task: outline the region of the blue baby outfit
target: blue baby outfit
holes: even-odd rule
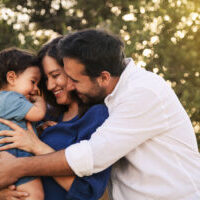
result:
[[[21,127],[25,129],[27,129],[26,124],[26,120],[24,119],[26,115],[33,105],[32,103],[27,100],[24,96],[16,92],[10,91],[0,91],[0,118],[6,119],[11,121],[15,123]],[[17,157],[25,157],[32,156],[32,154],[19,149],[14,149],[7,150],[7,151]],[[27,182],[34,179],[34,177],[23,177],[16,182],[16,186]],[[3,130],[11,130],[10,127],[0,123],[0,131]],[[4,144],[0,144],[0,146],[6,145]],[[1,139],[4,136],[0,136]]]

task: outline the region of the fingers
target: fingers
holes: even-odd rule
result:
[[[53,121],[48,121],[48,125],[51,126],[53,126],[57,124],[57,122]]]
[[[7,187],[9,188],[8,189],[12,190],[16,190],[16,186],[15,185],[11,185]]]
[[[8,144],[0,147],[0,151],[3,151],[8,150],[13,148],[17,148],[17,147],[13,142],[12,144]]]
[[[10,192],[10,196],[12,196],[12,199],[21,199],[22,197],[26,197],[30,195],[26,192],[22,191],[18,189],[17,189],[15,185],[11,185],[7,188],[10,190],[9,194]]]
[[[44,129],[50,126],[53,126],[57,124],[57,122],[53,121],[47,121],[42,125],[44,128]]]
[[[10,127],[11,129],[19,131],[23,131],[23,128],[22,128],[13,122],[11,121],[0,118],[0,123],[2,123]]]
[[[44,124],[41,126],[42,130],[43,130],[49,127],[49,125],[48,124]]]
[[[6,200],[20,200],[22,198],[18,197],[20,198],[16,197],[11,197],[9,198],[8,196]]]
[[[0,131],[0,136],[13,136],[14,132],[15,131],[6,130],[2,130],[4,131]]]
[[[32,132],[34,132],[31,122],[28,121],[27,124],[27,129]]]
[[[57,124],[57,122],[53,121],[47,121],[41,124],[37,127],[38,132],[42,132],[43,131],[47,128],[51,126],[53,126]]]
[[[0,144],[8,143],[12,143],[13,141],[13,137],[5,137],[0,139]]]
[[[30,195],[26,192],[20,191],[15,191],[14,193],[13,191],[13,196],[16,197],[17,197],[17,199],[22,197],[26,197]]]
[[[22,191],[17,191],[16,188],[16,186],[12,185],[13,186],[9,186],[7,191],[6,192],[7,194],[6,195],[8,200],[20,200],[21,198],[29,196],[30,195],[26,192]],[[12,189],[10,188],[13,187]],[[13,189],[14,187],[15,189]]]

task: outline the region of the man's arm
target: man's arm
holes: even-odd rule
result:
[[[63,149],[60,151],[56,152],[39,156],[30,157],[18,158],[13,157],[11,158],[7,152],[1,152],[0,155],[0,184],[0,188],[3,188],[9,185],[10,185],[16,181],[21,177],[26,176],[64,176],[73,175],[73,171],[70,168],[65,158],[65,154]]]
[[[30,157],[18,158],[12,157],[9,153],[5,152],[1,152],[0,155],[0,188],[6,187],[7,186],[13,183],[19,179],[20,177],[27,176],[63,176],[74,175],[73,171],[70,168],[66,160],[64,150],[63,150],[56,152],[38,156]],[[15,131],[26,132],[24,129],[9,121],[2,119],[0,119],[0,123],[4,123],[10,127]]]
[[[168,124],[163,107],[163,103],[157,95],[148,88],[140,87],[135,87],[133,91],[126,91],[127,95],[126,100],[119,101],[118,103],[111,106],[108,119],[104,122],[102,126],[97,129],[95,133],[91,136],[90,140],[84,140],[79,143],[74,144],[65,149],[66,160],[77,176],[87,176],[101,171],[110,166],[126,155],[130,152],[135,150],[138,146],[142,144],[146,141],[156,136],[165,132],[168,128]]]

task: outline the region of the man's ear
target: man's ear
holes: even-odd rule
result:
[[[10,85],[14,85],[15,81],[17,77],[16,73],[13,71],[8,71],[6,75],[7,81]]]
[[[107,71],[102,71],[100,75],[97,79],[98,82],[100,86],[104,86],[102,87],[108,86],[109,82],[110,82],[111,76],[109,72]]]

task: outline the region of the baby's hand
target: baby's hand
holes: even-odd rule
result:
[[[43,119],[46,113],[46,105],[45,101],[43,97],[38,95],[32,95],[30,96],[30,100],[33,104],[35,108],[34,115],[34,116],[36,115],[37,116],[37,120],[35,121],[39,121]],[[36,120],[32,120],[32,118],[26,119],[29,121],[34,121]],[[29,114],[32,115],[33,117],[33,114]],[[31,117],[30,115],[29,117]]]
[[[49,127],[53,126],[57,124],[57,122],[53,121],[47,121],[41,124],[42,125],[37,126],[37,129],[38,135],[41,135],[44,130]]]
[[[43,100],[42,96],[36,95],[32,95],[30,96],[30,100],[32,103],[39,102],[44,102],[44,98]]]

